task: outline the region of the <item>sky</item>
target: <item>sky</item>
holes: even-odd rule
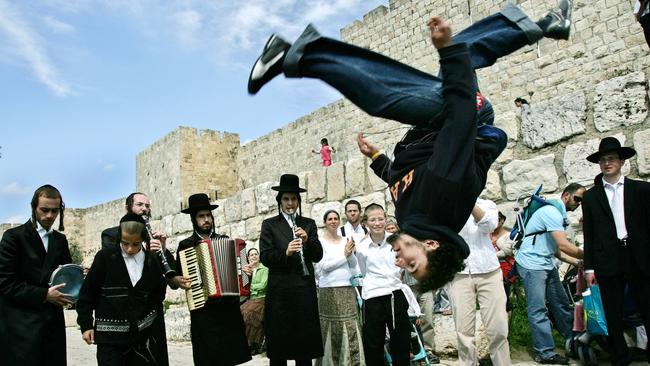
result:
[[[84,208],[126,196],[135,189],[135,158],[138,153],[180,125],[238,133],[243,144],[266,134],[341,97],[336,91],[316,80],[288,80],[281,77],[267,85],[253,98],[246,93],[246,85],[250,69],[270,34],[276,31],[289,40],[295,39],[309,22],[314,23],[323,35],[340,38],[339,30],[380,5],[388,6],[388,0],[46,0],[33,1],[0,0],[0,223],[23,223],[30,215],[29,201],[35,189],[46,183],[60,188],[67,207]]]

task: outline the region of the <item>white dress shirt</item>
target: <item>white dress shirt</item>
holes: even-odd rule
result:
[[[132,256],[128,255],[123,249],[121,251],[132,285],[135,286],[142,276],[144,266],[145,254],[143,248],[139,252]]]
[[[401,289],[402,284],[400,280],[400,268],[395,265],[396,258],[391,245],[386,242],[386,238],[392,234],[387,234],[380,243],[374,243],[369,235],[356,245],[356,254],[362,273],[364,273],[362,296],[364,300],[386,295],[390,295],[393,291]]]
[[[355,255],[345,256],[344,251],[347,239],[343,238],[337,243],[331,242],[321,237],[320,241],[323,248],[323,257],[318,264],[319,270],[319,279],[318,283],[319,287],[338,287],[351,286],[351,277],[359,273],[358,263]]]
[[[361,240],[365,237],[366,233],[363,228],[362,224],[360,222],[355,229],[351,223],[347,222],[342,228],[344,228],[345,233],[345,237],[352,237],[357,244],[361,242]],[[339,235],[343,236],[341,228],[339,228],[338,231]]]
[[[603,177],[602,182],[615,223],[617,234],[617,238],[620,239],[627,238],[627,232],[625,224],[624,203],[624,184],[625,178],[622,174],[620,178],[616,183],[613,184],[607,183]]]
[[[49,238],[51,234],[54,230],[52,227],[48,230],[46,230],[37,220],[37,228],[36,230],[39,235],[41,239],[46,253],[48,252],[49,246]]]
[[[471,214],[466,223],[459,234],[467,243],[470,249],[470,253],[465,262],[465,269],[459,273],[468,274],[476,274],[489,273],[500,267],[499,261],[491,241],[490,233],[495,230],[498,224],[498,210],[496,204],[490,200],[477,199],[477,204],[481,209],[485,211],[485,215],[477,223]]]

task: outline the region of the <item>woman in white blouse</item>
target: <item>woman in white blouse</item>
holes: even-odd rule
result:
[[[324,355],[322,359],[317,360],[317,365],[365,365],[362,346],[361,331],[359,325],[359,314],[357,308],[355,291],[351,284],[351,278],[359,272],[357,261],[354,252],[355,244],[352,238],[348,239],[339,235],[340,217],[337,211],[330,210],[325,213],[324,218],[325,229],[319,238],[323,248],[323,257],[319,264],[319,308],[321,327],[324,349]]]

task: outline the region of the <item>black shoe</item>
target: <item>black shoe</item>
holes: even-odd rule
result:
[[[261,88],[266,83],[282,72],[282,65],[286,52],[289,48],[290,44],[274,33],[267,42],[260,57],[256,61],[251,71],[248,82],[248,94],[256,94]]]
[[[555,355],[547,359],[543,359],[540,357],[536,357],[535,360],[537,363],[544,364],[569,365],[569,359],[558,354],[555,354]]]
[[[545,38],[559,39],[568,40],[570,32],[572,12],[573,0],[560,0],[558,8],[550,11],[547,15],[550,19],[548,26],[543,29]]]

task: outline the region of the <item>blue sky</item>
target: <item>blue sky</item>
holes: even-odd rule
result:
[[[29,214],[29,201],[35,188],[47,182],[60,188],[68,207],[83,208],[125,196],[135,189],[135,155],[179,125],[238,133],[243,143],[272,131],[340,97],[338,93],[318,81],[277,79],[267,86],[254,98],[246,94],[246,83],[251,66],[269,35],[277,31],[291,41],[312,21],[323,34],[339,39],[339,29],[380,5],[387,5],[389,0],[266,0],[229,1],[219,0],[56,0],[22,1],[0,0],[0,208],[0,222],[24,222]]]

